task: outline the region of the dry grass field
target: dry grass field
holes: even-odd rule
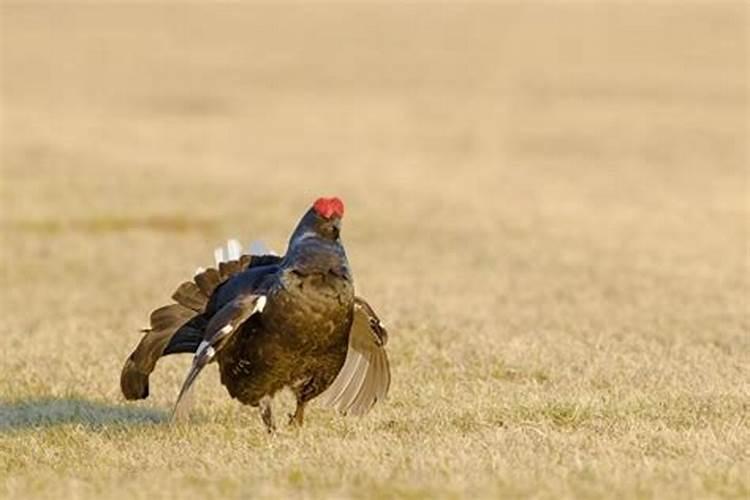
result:
[[[602,4],[546,4],[163,4],[116,5],[4,4],[1,14],[2,134],[1,223],[0,496],[7,498],[605,498],[748,498],[750,494],[750,195],[748,189],[748,6],[740,3]],[[390,327],[393,382],[390,398],[363,419],[343,418],[313,406],[304,428],[266,436],[256,412],[229,399],[213,366],[199,382],[193,421],[173,427],[166,420],[190,358],[165,358],[156,369],[149,400],[126,404],[119,391],[119,371],[148,316],[196,266],[210,264],[213,248],[228,237],[260,238],[281,251],[300,214],[321,194],[338,194],[347,202],[344,236],[360,292],[373,303]],[[282,397],[279,417],[291,407],[291,397]]]

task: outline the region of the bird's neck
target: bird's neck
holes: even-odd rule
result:
[[[309,236],[297,240],[290,244],[285,258],[287,267],[301,274],[307,275],[314,274],[327,274],[331,273],[346,279],[351,279],[351,274],[347,257],[344,249],[340,242],[324,239],[318,236]]]

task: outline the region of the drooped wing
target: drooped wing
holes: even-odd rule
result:
[[[347,355],[343,366],[332,384],[320,397],[319,401],[325,406],[334,408],[344,414],[362,415],[368,412],[375,403],[385,398],[390,387],[390,368],[385,346],[387,339],[387,331],[373,310],[365,300],[356,296]]]
[[[227,341],[238,329],[241,325],[253,315],[262,311],[266,303],[266,295],[243,294],[226,304],[215,314],[211,318],[206,327],[203,340],[198,347],[193,358],[193,362],[184,382],[175,405],[173,417],[176,421],[185,418],[189,409],[188,396],[193,383],[202,369],[214,359],[217,353],[225,346]]]

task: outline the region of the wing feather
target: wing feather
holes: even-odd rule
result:
[[[382,388],[382,371],[383,367],[382,360],[383,358],[382,349],[374,354],[372,361],[372,367],[368,372],[367,379],[358,393],[355,400],[352,403],[349,413],[357,416],[365,414],[378,400],[378,394],[379,387]]]
[[[372,309],[362,298],[356,298],[347,354],[344,364],[331,385],[320,397],[320,402],[325,406],[333,408],[344,414],[363,415],[378,401],[384,399],[390,387],[390,371],[384,344],[387,339],[387,333]]]
[[[183,420],[188,414],[191,400],[190,390],[197,377],[204,367],[215,359],[216,354],[225,346],[228,339],[239,330],[240,325],[253,315],[262,311],[266,303],[266,295],[244,294],[238,296],[219,310],[211,319],[205,329],[204,339],[197,348],[192,365],[186,377],[176,401],[173,413],[173,421]]]
[[[378,354],[377,359],[377,367],[376,373],[378,377],[376,384],[375,394],[376,398],[374,402],[380,401],[385,399],[389,391],[391,378],[389,363],[385,350],[381,350]]]
[[[351,371],[351,375],[335,402],[337,406],[343,413],[347,412],[358,393],[367,375],[367,371],[370,365],[369,359],[369,353],[365,352],[355,352],[356,356],[356,360]]]
[[[339,403],[344,392],[350,384],[362,358],[362,354],[355,350],[349,349],[345,361],[336,378],[329,388],[321,395],[320,400],[323,405],[335,408],[339,408]]]

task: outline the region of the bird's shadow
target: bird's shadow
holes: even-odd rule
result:
[[[0,401],[0,432],[6,432],[31,428],[48,427],[65,424],[79,424],[87,428],[96,430],[109,426],[151,425],[168,422],[169,417],[166,412],[158,410],[123,406],[89,401],[78,398],[39,398],[41,399],[13,402],[6,402]]]

